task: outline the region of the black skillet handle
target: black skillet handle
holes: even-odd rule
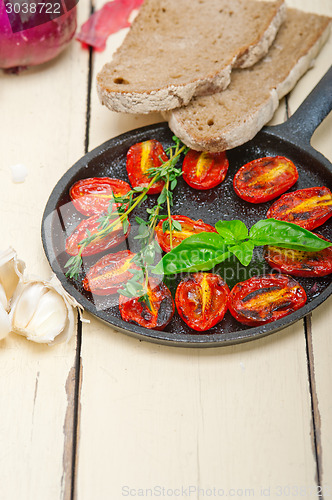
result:
[[[296,143],[304,142],[309,143],[314,132],[318,126],[329,113],[332,109],[332,65],[327,72],[292,116],[285,122],[283,124],[272,127],[278,134],[290,140],[290,136],[294,138]]]

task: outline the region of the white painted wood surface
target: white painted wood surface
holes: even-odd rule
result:
[[[320,465],[319,472],[325,492],[332,494],[332,372],[330,358],[332,354],[330,299],[315,311],[306,338],[302,321],[265,339],[240,346],[205,350],[176,349],[138,341],[113,330],[87,314],[92,323],[82,325],[80,420],[74,496],[80,500],[134,498],[145,492],[147,498],[190,498],[223,497],[317,498],[317,463],[314,445],[318,445]],[[40,242],[40,223],[44,207],[53,186],[61,176],[84,152],[87,87],[88,53],[74,42],[69,50],[47,67],[30,71],[18,77],[0,74],[1,122],[0,197],[2,248],[12,245],[26,262],[31,273],[46,277],[50,271]],[[0,430],[0,457],[2,469],[0,499],[54,500],[71,498],[72,443],[75,432],[73,414],[76,341],[53,348],[36,346],[13,334],[0,344],[0,403],[2,410]],[[124,37],[123,31],[109,38],[107,50],[93,56],[89,150],[121,132],[162,120],[158,114],[138,117],[114,114],[99,104],[95,88],[95,75]],[[290,110],[294,111],[330,65],[331,40],[318,57],[315,67],[301,80],[289,99]],[[332,160],[330,136],[332,121],[329,116],[314,135],[313,144]],[[331,14],[331,0],[288,0],[290,5],[320,13]],[[25,162],[30,172],[24,185],[14,185],[10,179],[9,164]],[[79,5],[80,20],[87,18],[88,2],[82,0]],[[273,121],[284,121],[284,100]],[[312,417],[312,407],[315,413],[315,426]],[[103,0],[94,3],[102,6]]]

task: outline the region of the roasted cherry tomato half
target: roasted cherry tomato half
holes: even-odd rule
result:
[[[180,215],[173,215],[172,219],[180,223],[182,228],[181,231],[172,230],[172,244],[173,248],[179,245],[182,241],[190,236],[203,232],[217,232],[214,227],[210,225],[205,223],[201,219],[195,221],[186,216]],[[170,232],[168,229],[164,233],[162,227],[165,219],[162,219],[157,225],[155,231],[157,240],[160,246],[164,252],[168,252],[171,250],[170,239]]]
[[[321,225],[332,216],[332,192],[326,187],[312,187],[285,194],[272,204],[267,213],[267,218],[273,218],[296,224],[308,230],[311,230]]]
[[[181,281],[177,288],[175,298],[176,305],[179,315],[188,326],[197,331],[207,331],[222,320],[227,310],[228,306],[229,288],[219,275],[205,272],[193,274]]]
[[[100,223],[99,221],[100,215],[96,215],[81,221],[77,227],[70,236],[66,239],[66,252],[71,255],[77,255],[79,251],[81,241],[88,237],[89,233],[91,235],[98,233],[99,237],[86,246],[81,253],[82,256],[86,256],[93,255],[114,247],[118,245],[126,239],[130,231],[130,224],[128,227],[126,234],[124,234],[122,225],[120,222],[114,227],[113,231],[105,236],[100,227]]]
[[[161,158],[164,162],[168,160],[168,158],[161,143],[155,140],[150,140],[139,143],[137,143],[130,147],[127,154],[127,162],[126,164],[129,181],[133,187],[139,187],[137,186],[147,187],[151,181],[151,177],[149,177],[148,170],[150,169],[159,167],[162,163]],[[153,194],[160,193],[164,186],[164,181],[158,181],[152,185],[147,194]]]
[[[229,310],[234,318],[241,323],[250,326],[259,326],[277,320],[286,316],[300,308],[305,304],[307,299],[305,291],[302,287],[296,280],[289,276],[285,275],[270,274],[264,276],[251,278],[234,286],[230,294],[229,301]]]
[[[119,307],[122,319],[125,321],[142,326],[146,328],[160,330],[164,329],[171,320],[173,316],[175,308],[172,296],[166,285],[162,282],[158,283],[158,281],[150,277],[148,287],[148,295],[150,304],[148,305],[143,301],[141,301],[137,298],[129,298],[120,294]]]
[[[298,172],[296,167],[292,161],[282,156],[267,157],[256,159],[242,166],[235,175],[233,182],[234,189],[237,195],[244,200],[253,203],[262,203],[273,199],[279,196],[295,184],[298,178]]]
[[[311,252],[289,249],[271,246],[266,246],[264,250],[264,257],[268,264],[273,268],[294,276],[309,277],[318,277],[325,276],[332,273],[332,246],[321,251]],[[330,241],[320,235],[316,235],[325,240]]]
[[[225,178],[229,165],[226,154],[225,152],[216,153],[202,152],[191,150],[189,150],[184,159],[182,168],[183,178],[187,184],[193,188],[203,190],[213,188],[222,182]]]
[[[130,269],[140,269],[132,261],[135,254],[128,250],[124,250],[113,254],[109,254],[103,257],[91,267],[83,281],[83,286],[86,290],[91,292],[96,295],[107,295],[114,294],[124,286],[122,285],[134,275],[130,273]]]
[[[108,208],[113,199],[113,195],[122,196],[132,189],[129,184],[122,180],[114,179],[107,177],[103,177],[99,178],[95,177],[81,180],[75,183],[70,189],[69,194],[76,209],[83,214],[87,216],[91,216],[97,214],[107,211]],[[115,204],[117,207],[119,204]]]

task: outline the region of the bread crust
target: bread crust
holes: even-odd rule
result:
[[[110,110],[119,112],[141,114],[146,114],[150,112],[169,110],[187,105],[194,95],[209,95],[221,89],[225,89],[230,83],[230,79],[231,67],[229,66],[217,75],[203,79],[199,79],[184,85],[170,85],[167,87],[147,92],[109,92],[104,86],[97,82],[97,90],[99,98],[102,104],[108,107]]]
[[[131,85],[130,91],[125,90],[126,85],[114,85],[116,66],[116,62],[107,63],[97,76],[97,91],[101,103],[113,111],[129,113],[147,113],[155,111],[165,111],[187,105],[194,96],[209,95],[227,88],[230,82],[232,68],[245,68],[253,65],[267,53],[285,17],[286,8],[283,0],[270,1],[270,15],[265,30],[245,46],[239,47],[237,53],[223,66],[201,77],[195,78],[180,84],[171,83],[157,88],[135,89],[135,85]],[[115,59],[121,61],[126,53],[124,48],[119,57],[115,52]],[[139,20],[139,14],[133,24],[133,31]],[[143,5],[146,9],[150,6]],[[267,2],[256,2],[266,4]]]
[[[265,89],[262,81],[262,97],[260,102],[253,103],[249,113],[237,113],[236,116],[230,111],[227,117],[228,124],[218,122],[215,129],[209,133],[204,131],[199,131],[199,125],[190,120],[193,112],[199,108],[200,98],[193,99],[193,103],[186,107],[163,113],[172,131],[189,147],[196,150],[202,150],[212,152],[216,152],[234,148],[252,139],[263,126],[271,119],[279,104],[279,100],[287,94],[310,67],[329,36],[331,24],[331,19],[313,14],[303,13],[294,9],[288,9],[288,15],[293,17],[302,16],[303,22],[303,35],[302,44],[307,44],[305,32],[311,28],[310,20],[315,19],[319,24],[314,42],[310,41],[310,45],[302,47],[304,54],[289,67],[285,78],[281,80],[277,79],[270,83],[271,88]],[[205,113],[208,108],[218,116],[219,96],[216,94],[205,98],[204,104],[209,103],[204,107]],[[240,75],[226,91],[229,99],[239,96]],[[271,58],[270,64],[278,64],[278,58],[283,60],[278,51],[272,52],[273,46],[266,59]],[[253,81],[257,77],[256,72],[267,61],[263,61],[250,71],[250,77]],[[276,46],[281,42],[282,32],[279,33],[275,41]],[[250,89],[246,98],[250,101]],[[263,89],[267,91],[263,95]]]

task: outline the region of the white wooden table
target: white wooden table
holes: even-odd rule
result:
[[[76,336],[67,344],[54,347],[36,345],[12,334],[0,343],[0,457],[1,463],[0,500],[99,500],[143,497],[148,498],[189,498],[194,499],[230,497],[312,498],[332,496],[332,301],[331,297],[303,321],[261,340],[233,347],[200,350],[167,347],[136,340],[113,330],[86,313],[91,324],[80,325]],[[88,150],[125,131],[161,120],[159,115],[139,117],[114,114],[100,105],[95,88],[96,73],[125,36],[124,30],[109,39],[107,51],[90,56],[76,41],[55,61],[17,76],[0,74],[1,119],[0,124],[0,180],[1,248],[14,247],[32,274],[47,278],[51,273],[41,245],[40,228],[43,210],[53,187],[66,170]],[[331,38],[318,57],[315,66],[302,79],[287,98],[292,113],[331,65],[332,43]],[[332,160],[332,115],[314,133],[313,145]],[[332,16],[332,0],[288,0],[289,5]],[[30,173],[23,184],[13,184],[9,166],[24,162]],[[79,25],[89,16],[90,2],[83,0],[79,3]],[[272,121],[277,124],[285,119],[284,100]]]

